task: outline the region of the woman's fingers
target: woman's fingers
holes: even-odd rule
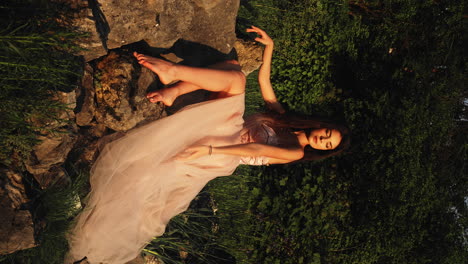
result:
[[[259,42],[265,45],[266,45],[266,42],[261,38],[255,38],[255,41]]]
[[[263,30],[259,28],[252,25],[251,28],[253,30],[260,32],[265,32]]]
[[[251,29],[252,30],[247,29],[246,31],[250,33],[256,33],[261,36],[263,37],[265,34],[265,32],[262,32],[257,30]]]
[[[249,32],[255,32],[261,35],[266,32],[261,29],[254,26],[251,26],[251,28],[247,28],[246,31]]]
[[[255,37],[255,41],[259,42],[265,45],[269,45],[274,43],[273,42],[272,40],[266,32],[259,28],[254,26],[251,26],[251,28],[247,28],[246,31],[247,32],[254,32],[258,34],[260,36],[256,38]]]

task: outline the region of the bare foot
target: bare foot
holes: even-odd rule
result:
[[[176,69],[175,64],[164,60],[141,54],[134,52],[133,55],[138,59],[138,63],[149,69],[158,75],[160,81],[164,84],[168,84],[176,80]]]
[[[158,60],[162,60],[151,56],[146,55],[135,52],[133,54],[138,60],[143,59],[144,59],[149,62],[152,63],[157,63]]]
[[[148,93],[146,97],[148,98],[150,102],[154,103],[158,102],[162,102],[167,106],[171,106],[178,95],[178,92],[176,88],[172,87],[168,87],[163,89],[156,91]]]

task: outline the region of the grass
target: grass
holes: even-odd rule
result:
[[[2,24],[0,31],[0,124],[0,165],[15,171],[25,171],[23,162],[28,158],[33,147],[39,142],[38,136],[47,133],[61,133],[62,127],[66,130],[67,122],[59,118],[59,114],[69,107],[55,100],[56,93],[60,91],[69,92],[74,89],[81,74],[81,61],[70,53],[79,49],[73,42],[82,34],[63,27],[57,18],[63,9],[50,2],[42,1],[11,1],[5,0],[0,7],[0,20]],[[23,178],[31,200],[31,211],[35,226],[37,247],[16,252],[12,254],[0,257],[0,263],[62,263],[64,254],[67,250],[67,244],[64,235],[76,210],[77,195],[85,183],[88,175],[72,171],[74,181],[68,186],[53,186],[45,190],[41,189],[30,175],[25,173]]]
[[[54,100],[55,93],[59,91],[72,91],[80,76],[79,61],[69,53],[69,46],[73,38],[79,35],[66,33],[61,34],[58,32],[52,35],[46,32],[42,33],[30,32],[31,28],[27,24],[7,28],[0,32],[0,121],[2,125],[0,129],[0,162],[6,166],[14,165],[19,166],[22,160],[27,159],[33,146],[38,143],[37,136],[45,132],[44,127],[49,124],[59,121],[58,114],[68,107]]]
[[[49,263],[47,264],[63,263],[64,256],[68,249],[65,234],[72,222],[73,217],[80,211],[78,205],[79,201],[78,197],[83,194],[83,189],[86,185],[89,174],[81,172],[75,172],[74,179],[68,186],[52,186],[45,190],[41,190],[31,178],[27,181],[30,188],[34,194],[32,201],[33,207],[32,213],[34,222],[36,223],[36,227],[43,225],[36,238],[38,246],[30,249],[23,250],[4,256],[0,256],[0,263],[5,264],[9,263],[36,264]]]

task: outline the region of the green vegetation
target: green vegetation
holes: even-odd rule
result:
[[[462,263],[467,256],[467,206],[464,200],[467,195],[466,167],[465,162],[467,157],[466,122],[456,122],[463,110],[461,100],[466,94],[463,83],[466,66],[463,57],[463,17],[464,3],[451,1],[422,2],[406,1],[336,1],[318,0],[284,1],[280,0],[262,1],[241,1],[239,33],[250,24],[255,24],[270,33],[276,44],[272,80],[279,97],[290,109],[299,112],[333,116],[348,123],[353,130],[353,147],[348,153],[339,157],[315,163],[252,169],[252,177],[239,185],[220,178],[211,189],[222,213],[228,215],[231,210],[238,217],[224,239],[228,248],[237,249],[238,261],[250,263]],[[231,199],[224,197],[232,187]],[[233,240],[232,235],[239,237],[238,241]]]
[[[41,134],[44,125],[58,120],[57,113],[67,107],[53,100],[55,91],[69,91],[73,89],[79,75],[79,62],[68,53],[76,48],[73,44],[73,39],[79,36],[78,33],[68,31],[60,26],[55,19],[58,10],[54,10],[44,3],[33,1],[4,1],[0,7],[2,29],[0,31],[0,124],[0,162],[4,165],[11,165],[13,161],[27,158],[32,148],[37,142],[37,136]]]
[[[466,70],[463,45],[466,41],[464,12],[466,8],[462,1],[440,0],[436,1],[272,0],[241,0],[237,34],[248,37],[243,31],[251,23],[265,29],[275,40],[272,80],[280,100],[292,111],[330,116],[346,121],[353,131],[353,147],[344,155],[317,162],[265,167],[239,167],[233,177],[222,177],[211,182],[186,213],[175,218],[170,224],[165,235],[152,241],[142,254],[155,254],[167,263],[461,263],[468,257],[467,238],[467,138],[467,124],[459,119],[467,114],[460,101],[467,96],[464,81]],[[52,10],[45,1],[6,1],[0,8],[3,27],[0,36],[0,157],[4,165],[16,166],[14,161],[26,157],[41,132],[39,125],[56,120],[56,110],[67,107],[51,101],[54,91],[72,89],[76,80],[76,61],[68,53],[77,34],[57,28]],[[60,263],[66,248],[63,236],[75,207],[74,201],[85,183],[77,179],[68,189],[51,189],[37,192],[38,217],[45,220],[46,225],[39,239],[42,246],[0,258],[0,263]],[[247,113],[263,110],[253,74],[248,80]],[[31,4],[37,8],[23,7]]]
[[[58,130],[68,124],[59,118],[59,113],[69,107],[53,99],[58,91],[70,91],[74,89],[80,74],[80,62],[69,53],[77,48],[72,41],[81,35],[77,32],[73,32],[63,27],[64,21],[58,22],[59,13],[63,11],[58,5],[44,1],[19,1],[2,1],[0,8],[0,20],[2,27],[0,33],[0,164],[21,171],[23,160],[28,158],[32,149],[38,142],[38,136],[46,132],[64,133]],[[63,263],[63,256],[67,250],[67,244],[64,235],[70,224],[71,217],[77,210],[77,196],[87,181],[87,174],[73,172],[74,182],[67,187],[53,187],[42,191],[28,174],[23,175],[26,187],[33,196],[29,206],[35,224],[36,240],[40,246],[5,256],[0,256],[0,263]],[[53,131],[44,131],[46,124],[57,129]]]

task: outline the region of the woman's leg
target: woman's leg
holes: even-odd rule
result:
[[[134,53],[140,64],[148,68],[157,74],[162,82],[166,84],[176,80],[181,80],[180,82],[159,91],[147,94],[149,98],[153,98],[152,102],[162,101],[167,105],[171,105],[173,101],[178,96],[195,90],[202,89],[215,92],[219,92],[224,96],[230,96],[239,94],[245,92],[245,75],[240,71],[240,67],[237,62],[233,60],[220,63],[213,65],[208,68],[201,68],[179,65],[152,57],[136,53]]]

